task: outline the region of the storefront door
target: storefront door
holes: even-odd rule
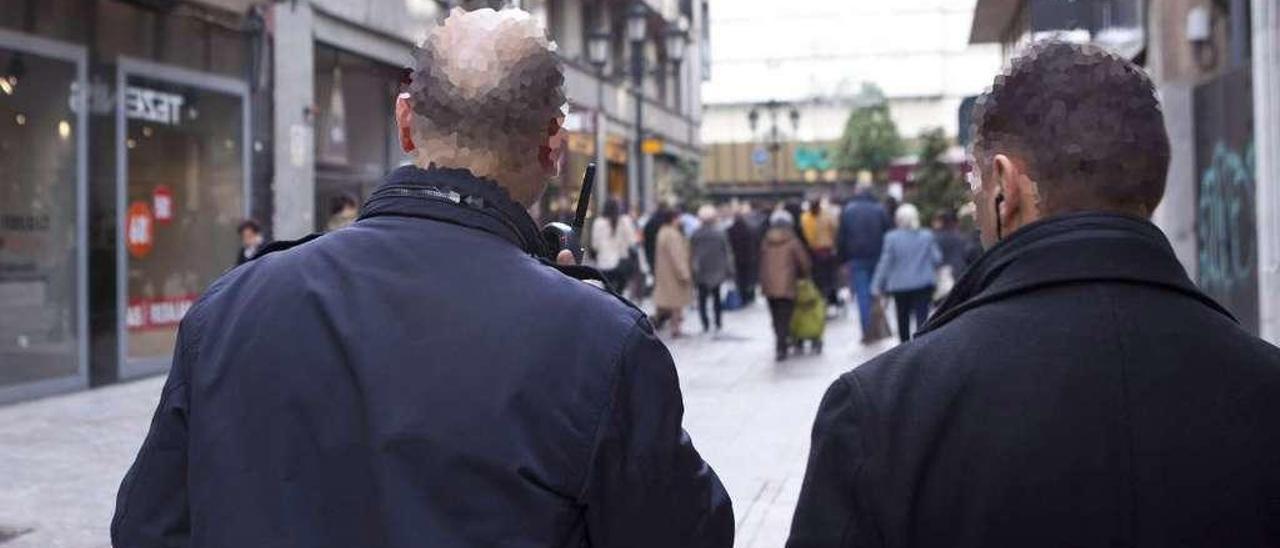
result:
[[[247,86],[239,80],[126,58],[119,63],[117,112],[118,204],[120,213],[118,262],[119,276],[121,379],[167,370],[172,356],[179,323],[200,292],[233,265],[239,242],[235,227],[249,212],[248,101]]]
[[[87,386],[85,225],[86,221],[86,111],[81,100],[86,83],[86,54],[84,48],[0,29],[0,403]]]

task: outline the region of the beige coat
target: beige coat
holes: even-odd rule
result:
[[[760,263],[760,281],[761,291],[766,298],[794,299],[796,295],[796,286],[799,279],[810,274],[810,258],[791,226],[769,228],[763,241]]]
[[[666,225],[659,230],[655,249],[655,278],[654,299],[656,307],[664,309],[683,309],[693,302],[693,286],[690,260],[690,252],[687,240],[680,230],[670,225]]]

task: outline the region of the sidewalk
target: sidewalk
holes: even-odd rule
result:
[[[725,314],[725,332],[719,336],[701,336],[669,342],[679,370],[686,406],[685,425],[700,452],[718,473],[732,497],[737,525],[736,548],[779,548],[784,545],[803,478],[812,424],[821,396],[836,377],[894,344],[887,341],[869,348],[862,348],[856,314],[828,322],[823,355],[794,357],[780,364],[773,361],[773,341],[768,310],[762,301],[749,308]],[[685,320],[685,331],[701,330],[695,314]]]
[[[725,331],[717,335],[695,335],[668,342],[680,373],[686,407],[685,424],[699,450],[720,475],[734,502],[739,548],[777,548],[783,546],[803,475],[812,420],[823,391],[839,374],[890,346],[889,342],[866,350],[859,345],[855,318],[840,319],[829,323],[824,356],[803,356],[775,365],[768,311],[762,302],[747,309],[725,313]],[[0,408],[0,544],[6,548],[109,548],[108,530],[118,486],[144,437],[163,382],[160,377]],[[685,322],[686,334],[701,331],[694,313]]]

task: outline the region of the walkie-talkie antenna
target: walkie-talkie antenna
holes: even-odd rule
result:
[[[589,162],[586,167],[572,227],[576,233],[581,234],[589,209],[589,205],[595,181],[596,164],[593,162]]]

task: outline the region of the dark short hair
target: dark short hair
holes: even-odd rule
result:
[[[261,234],[262,230],[260,223],[253,219],[245,219],[238,224],[237,233],[243,233],[246,229],[251,230],[256,233]]]
[[[1036,181],[1046,206],[1051,212],[1087,209],[1154,210],[1163,195],[1170,156],[1169,143],[1154,85],[1142,69],[1124,58],[1096,46],[1050,40],[1034,44],[1012,62],[987,93],[978,99],[973,115],[974,152],[983,171],[989,168],[990,154],[1001,153],[1019,156],[1032,179]]]

